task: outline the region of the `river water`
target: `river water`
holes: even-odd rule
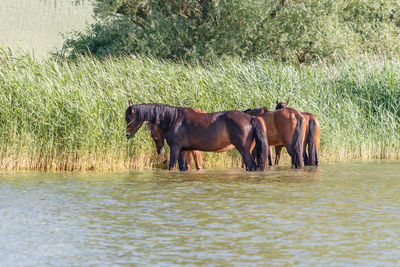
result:
[[[400,162],[362,162],[357,163],[332,163],[299,171],[286,167],[276,167],[263,173],[249,173],[238,169],[212,170],[184,173],[163,171],[149,172],[103,173],[84,173],[0,172],[0,266],[141,266],[145,265],[160,266],[178,265],[193,266],[293,266],[398,266],[400,262]]]

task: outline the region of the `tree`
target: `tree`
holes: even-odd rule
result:
[[[62,54],[73,56],[77,53],[90,53],[100,57],[112,54],[141,54],[170,59],[200,60],[226,55],[247,58],[263,54],[282,60],[303,62],[316,58],[334,59],[338,56],[344,56],[365,51],[370,52],[390,51],[392,53],[398,52],[400,22],[398,18],[400,3],[392,0],[381,1],[371,0],[324,0],[318,1],[308,0],[163,0],[94,0],[94,10],[97,22],[91,26],[87,33],[74,33],[65,41]]]

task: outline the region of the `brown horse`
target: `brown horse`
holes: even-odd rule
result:
[[[165,153],[165,136],[161,129],[154,125],[150,124],[149,127],[151,131],[151,135],[156,146],[156,150],[158,154],[162,154]],[[197,171],[202,169],[202,155],[200,151],[196,150],[193,151],[185,151],[186,170],[190,170],[191,169],[191,165],[192,159],[193,157],[196,167]],[[228,147],[212,152],[224,152],[232,149],[235,147],[232,145],[226,146]],[[197,108],[193,108],[194,111],[201,113],[206,113],[206,112],[202,110]]]
[[[303,157],[304,159],[304,164],[307,166],[318,166],[319,164],[318,156],[318,152],[320,140],[320,124],[317,118],[313,114],[305,112],[301,112],[306,121],[306,128]],[[276,110],[287,108],[288,102],[280,102],[279,99],[276,102]],[[278,164],[280,157],[282,146],[275,148],[276,153],[275,164]],[[308,146],[308,156],[306,150],[306,146]]]
[[[224,149],[232,144],[241,154],[246,166],[246,170],[252,171],[265,169],[265,162],[268,152],[268,147],[265,129],[262,124],[261,120],[239,111],[226,111],[211,113],[199,113],[189,108],[176,107],[160,104],[143,104],[133,105],[129,100],[129,106],[126,111],[125,118],[127,125],[127,138],[133,137],[144,122],[148,122],[153,125],[161,129],[170,148],[170,158],[169,169],[172,170],[178,160],[180,170],[185,172],[185,156],[184,151],[190,150],[213,151]],[[257,166],[250,152],[251,146],[254,140],[257,151]]]
[[[303,162],[303,144],[305,136],[305,119],[297,110],[289,108],[275,111],[270,111],[264,107],[257,109],[249,109],[244,112],[262,119],[267,129],[268,146],[285,146],[292,159],[292,167],[298,168],[302,168]],[[268,159],[271,166],[272,164],[271,147],[269,147]]]

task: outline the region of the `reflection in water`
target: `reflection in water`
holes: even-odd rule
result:
[[[4,266],[13,266],[17,262],[22,265],[183,265],[312,265],[399,265],[400,203],[397,189],[400,184],[400,163],[367,162],[358,164],[327,164],[317,168],[310,168],[300,171],[284,167],[277,167],[262,173],[249,173],[242,170],[208,170],[186,173],[164,171],[123,173],[4,173],[0,174],[0,234],[2,238],[0,260]]]

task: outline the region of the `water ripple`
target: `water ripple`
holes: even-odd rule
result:
[[[177,265],[193,266],[204,265],[222,266],[289,265],[307,266],[314,265],[343,266],[352,265],[367,266],[398,266],[400,257],[400,203],[397,189],[400,184],[400,163],[350,164],[336,163],[299,171],[284,167],[275,168],[264,173],[248,173],[241,170],[210,170],[189,173],[169,172],[103,173],[0,173],[0,266],[13,266],[136,265],[152,265],[156,266]]]

